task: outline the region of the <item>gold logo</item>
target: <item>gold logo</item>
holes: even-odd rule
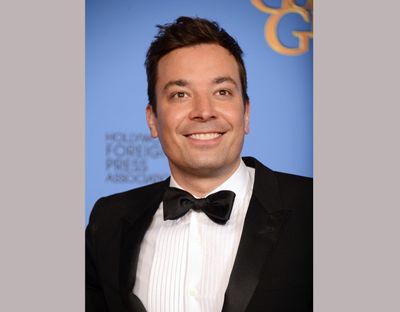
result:
[[[284,55],[294,56],[306,53],[309,49],[309,42],[313,35],[313,31],[292,31],[293,36],[297,37],[299,42],[298,47],[290,48],[282,44],[278,37],[277,31],[280,20],[287,14],[292,13],[299,14],[305,22],[312,23],[313,0],[307,0],[304,6],[300,6],[295,3],[295,0],[282,0],[280,8],[273,8],[268,6],[261,0],[251,0],[252,4],[259,10],[270,15],[265,24],[264,30],[265,38],[273,50]]]

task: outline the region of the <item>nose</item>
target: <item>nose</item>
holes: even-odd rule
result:
[[[216,117],[216,112],[212,101],[209,97],[205,96],[196,96],[195,100],[193,101],[192,102],[192,108],[189,114],[189,118],[193,120],[206,121],[208,120]]]

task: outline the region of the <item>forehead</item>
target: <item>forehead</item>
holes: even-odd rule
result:
[[[228,50],[217,44],[200,44],[198,45],[180,48],[172,51],[161,58],[158,64],[157,73],[157,86],[165,83],[172,79],[184,79],[194,81],[210,81],[221,76],[230,76],[239,84],[239,68],[235,58],[233,56]]]

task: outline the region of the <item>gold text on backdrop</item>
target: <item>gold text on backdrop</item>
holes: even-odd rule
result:
[[[273,50],[284,55],[294,56],[306,53],[309,49],[309,41],[313,36],[313,31],[293,31],[292,34],[299,39],[298,47],[292,48],[287,47],[282,44],[278,37],[278,26],[281,18],[290,13],[300,14],[305,22],[312,23],[313,0],[307,0],[304,6],[300,6],[295,3],[295,0],[282,0],[280,8],[276,8],[270,7],[263,2],[263,0],[251,0],[252,3],[256,8],[265,13],[270,14],[265,24],[264,30],[265,38]]]

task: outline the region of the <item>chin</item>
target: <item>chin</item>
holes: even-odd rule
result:
[[[228,173],[233,168],[234,164],[225,159],[217,158],[209,159],[211,158],[205,158],[201,159],[197,158],[198,159],[191,159],[187,166],[194,173],[203,176],[214,176]]]

